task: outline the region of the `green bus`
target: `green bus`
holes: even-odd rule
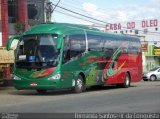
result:
[[[47,23],[43,24],[37,25],[29,29],[19,36],[15,36],[9,39],[7,43],[7,50],[10,50],[13,44],[17,42],[15,57],[14,72],[14,80],[15,88],[19,90],[25,89],[32,90],[37,90],[38,93],[46,93],[47,90],[66,88],[70,88],[76,93],[80,93],[86,90],[87,87],[96,86],[111,85],[115,85],[127,88],[129,87],[131,82],[139,82],[142,78],[142,56],[140,40],[136,37],[134,37],[103,32],[97,29],[88,27],[83,25],[79,25],[63,23]]]

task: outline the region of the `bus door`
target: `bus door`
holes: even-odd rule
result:
[[[63,83],[64,86],[74,86],[74,81],[77,77],[79,73],[82,69],[81,64],[80,66],[81,62],[82,55],[85,51],[86,47],[85,35],[83,34],[77,34],[75,35],[71,35],[65,38],[64,41],[63,58],[62,67]]]

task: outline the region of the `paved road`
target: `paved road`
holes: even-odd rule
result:
[[[18,91],[13,88],[0,88],[0,112],[13,112],[18,113],[16,112],[30,113],[37,112],[41,113],[46,112],[50,113],[57,112],[62,113],[62,112],[66,113],[75,112],[83,112],[87,113],[92,112],[90,113],[98,112],[96,113],[103,112],[101,113],[110,112],[136,112],[145,112],[143,113],[150,112],[160,112],[160,81],[150,82],[142,82],[144,81],[137,83],[133,83],[131,87],[127,89],[121,88],[117,88],[109,86],[99,89],[100,90],[94,89],[89,89],[84,93],[78,94],[74,94],[69,91],[51,91],[49,92],[45,95],[39,95],[34,91]]]

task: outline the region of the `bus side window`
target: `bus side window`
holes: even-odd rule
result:
[[[87,34],[88,40],[88,46],[89,50],[100,50],[104,49],[104,45],[102,44],[104,44],[103,39],[103,37],[99,35]]]
[[[104,47],[106,51],[114,51],[117,47],[116,48],[117,44],[116,40],[115,40],[111,38],[106,37],[104,40]]]
[[[64,38],[64,45],[63,58],[63,63],[66,63],[69,59],[70,61],[70,48],[69,37],[65,37],[67,38]]]
[[[72,35],[69,37],[70,47],[70,55],[71,59],[73,57],[75,57],[83,53],[84,51],[85,53],[86,46],[85,35]]]
[[[129,45],[129,50],[131,54],[137,54],[138,52],[138,46],[137,45],[139,44],[135,41],[131,41]]]
[[[129,41],[128,42],[125,38],[122,42],[123,42],[121,45],[121,52],[124,53],[128,53]]]

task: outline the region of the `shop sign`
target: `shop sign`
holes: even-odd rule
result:
[[[148,50],[148,42],[141,42],[141,46],[142,52],[147,52]]]
[[[154,52],[153,50],[154,55],[160,55],[160,48],[154,48]]]
[[[122,25],[121,23],[112,23],[114,24],[111,23],[107,24],[106,27],[106,31],[121,30],[122,30],[123,27],[126,27],[128,29],[135,29],[137,25],[138,26],[141,28],[141,29],[154,27],[158,27],[158,19],[147,19],[149,20],[144,20],[140,21],[140,25],[139,26],[138,22],[135,21],[127,22],[126,23]]]

